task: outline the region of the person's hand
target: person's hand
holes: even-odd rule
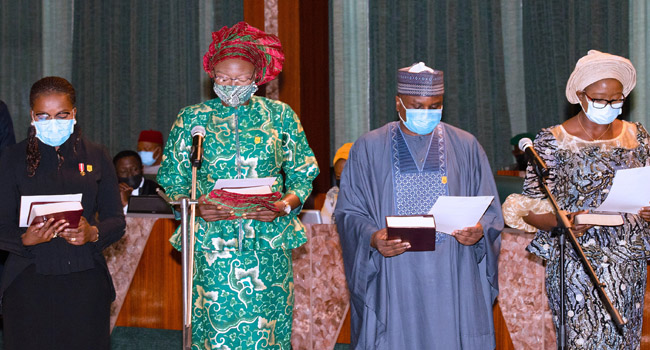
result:
[[[468,246],[476,244],[483,236],[483,228],[480,222],[474,226],[468,227],[458,230],[453,231],[451,234],[460,243]]]
[[[47,242],[54,238],[55,238],[55,234],[58,234],[62,231],[69,225],[66,220],[55,221],[52,217],[45,222],[42,222],[37,224],[33,224],[29,226],[26,232],[21,235],[21,239],[24,246],[31,246],[42,243]]]
[[[131,195],[131,194],[134,189],[125,183],[121,182],[118,185],[120,194],[121,202],[123,207],[127,205],[128,205],[129,199]]]
[[[572,226],[571,228],[574,234],[578,237],[582,236],[587,230],[593,227],[593,225],[588,225],[584,224],[580,225],[575,225],[574,222],[576,216],[580,214],[587,214],[588,212],[587,210],[583,210],[581,211],[573,212],[568,214],[568,218],[570,221]]]
[[[639,216],[643,219],[648,222],[650,222],[650,206],[645,206],[647,207],[642,207],[640,211],[639,212]]]
[[[266,222],[272,222],[275,218],[287,215],[284,211],[286,205],[283,201],[278,201],[272,204],[279,210],[277,211],[273,211],[262,207],[258,208],[254,211],[249,213],[245,213],[242,215],[242,219],[251,219]]]
[[[378,251],[385,257],[391,257],[399,255],[405,252],[410,247],[410,243],[406,242],[402,242],[401,239],[388,240],[387,230],[388,229],[384,228],[372,234],[371,238],[370,245]]]
[[[207,200],[205,195],[203,195],[198,198],[198,202],[196,214],[198,216],[209,222],[214,221],[223,220],[227,219],[235,213],[228,208],[225,208],[220,205],[216,205],[212,203]]]
[[[96,226],[91,226],[83,215],[80,220],[77,228],[71,228],[67,227],[59,236],[65,239],[69,244],[81,246],[88,242],[92,242],[97,240],[99,236],[98,230]]]

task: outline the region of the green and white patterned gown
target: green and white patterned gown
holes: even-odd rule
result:
[[[192,349],[290,349],[293,302],[293,280],[291,250],[306,242],[304,227],[296,216],[301,208],[296,208],[293,212],[270,223],[243,219],[207,222],[197,217],[195,224],[196,237],[193,280]],[[287,104],[262,97],[253,96],[247,105],[236,108],[224,106],[218,98],[181,109],[170,133],[157,179],[172,199],[190,195],[191,185],[190,149],[192,144],[191,129],[199,124],[205,128],[203,163],[197,174],[197,197],[209,193],[217,179],[277,177],[272,190],[297,195],[303,204],[312,189],[312,180],[320,173],[313,152],[309,146],[297,115]],[[176,249],[180,249],[180,229],[169,239]]]

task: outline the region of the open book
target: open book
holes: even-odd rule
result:
[[[585,224],[586,225],[611,226],[618,226],[623,225],[623,217],[619,214],[593,213],[589,213],[585,214],[579,214],[575,216],[574,220],[574,224],[579,225]]]
[[[32,203],[32,204],[28,220],[28,226],[46,221],[52,218],[56,221],[61,220],[66,220],[69,224],[69,228],[77,228],[83,211],[82,206],[80,202],[55,202],[53,203]]]
[[[433,215],[415,215],[411,216],[386,216],[386,223],[388,240],[401,239],[402,242],[408,242],[412,246],[406,251],[431,251],[435,250],[436,231],[436,225]]]

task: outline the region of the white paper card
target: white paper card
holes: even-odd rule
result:
[[[28,218],[30,209],[32,203],[37,202],[81,202],[82,198],[82,192],[77,194],[53,195],[27,196],[21,196],[20,214],[19,221],[19,227],[28,227]]]
[[[450,234],[454,231],[468,227],[475,226],[479,221],[487,209],[494,198],[493,196],[476,196],[472,197],[454,196],[440,196],[429,212],[429,214],[433,214],[435,219],[437,232]]]
[[[271,187],[275,181],[277,177],[265,177],[263,178],[256,178],[234,179],[218,179],[215,183],[213,189],[240,188],[246,188],[263,186],[267,186]]]
[[[650,167],[638,167],[640,168],[623,169],[616,171],[612,186],[606,198],[597,209],[593,210],[596,212],[616,212],[637,214],[641,207],[650,206]]]
[[[436,226],[433,217],[429,216],[386,216],[387,227],[398,228],[435,228]]]

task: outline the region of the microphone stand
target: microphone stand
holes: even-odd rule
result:
[[[548,175],[547,170],[543,168],[531,160],[534,169],[544,193],[545,193],[555,211],[558,225],[552,231],[553,236],[557,236],[558,240],[560,259],[560,308],[558,338],[558,349],[564,350],[567,349],[566,340],[566,304],[565,249],[567,237],[596,290],[599,297],[605,308],[620,331],[626,322],[612,303],[603,289],[604,285],[599,280],[593,268],[587,259],[572,229],[572,225],[565,211],[561,210],[555,198],[547,186],[546,181]]]
[[[181,251],[182,257],[182,281],[183,313],[182,350],[191,350],[192,342],[192,326],[191,321],[193,277],[194,248],[195,238],[195,224],[196,204],[198,204],[196,197],[196,178],[197,168],[201,166],[199,162],[198,167],[193,164],[192,169],[191,198],[184,197],[176,201],[172,201],[164,192],[159,189],[156,190],[159,196],[166,200],[169,205],[179,205],[181,212],[181,229],[182,247]]]

